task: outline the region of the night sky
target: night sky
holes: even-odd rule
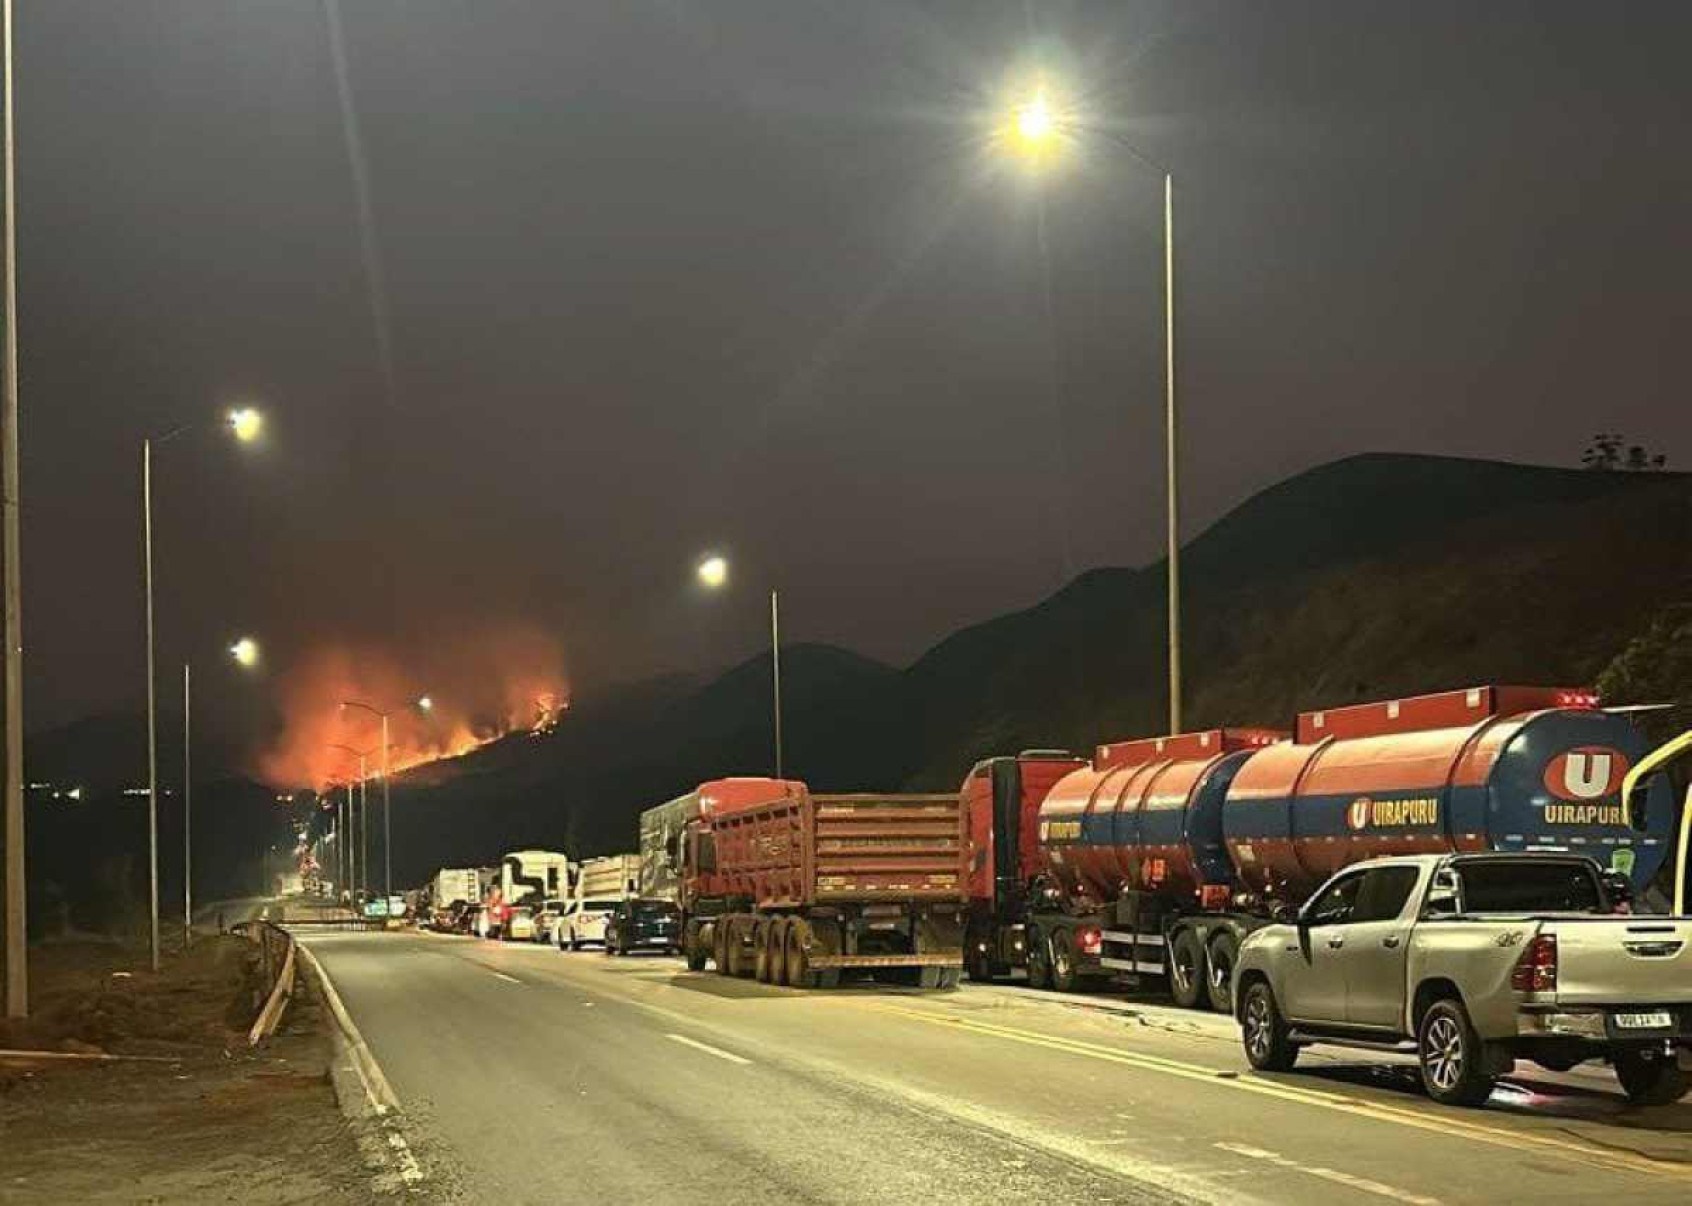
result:
[[[321,3],[18,0],[17,50],[26,700],[31,729],[139,701],[142,684],[138,461],[142,435],[205,419],[157,454],[160,666],[215,659],[235,631],[258,632],[277,675],[327,642],[382,646],[426,681],[486,634],[532,625],[558,638],[577,693],[663,670],[720,667],[760,647],[767,585],[783,588],[785,633],[904,663],[956,626],[1035,601],[1085,567],[1152,560],[1161,541],[1161,180],[1107,141],[1091,136],[1041,175],[996,154],[988,136],[1004,100],[1042,74],[1059,103],[1138,146],[1175,172],[1188,535],[1261,487],[1319,462],[1366,449],[1419,451],[1573,464],[1593,430],[1616,428],[1690,464],[1692,6],[1682,3],[879,3],[868,0],[549,0],[529,4],[346,0],[340,23],[371,218],[366,244],[326,9]],[[265,692],[219,668],[205,674],[217,724],[255,718]],[[243,400],[267,409],[268,443],[249,454],[216,431],[217,412]],[[705,598],[690,571],[707,548],[732,558],[734,590]]]

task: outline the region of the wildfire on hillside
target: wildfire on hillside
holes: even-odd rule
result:
[[[356,779],[360,763],[355,751],[365,751],[365,776],[375,777],[381,772],[381,719],[366,708],[344,705],[355,700],[388,714],[390,770],[395,773],[444,758],[455,758],[512,733],[546,734],[570,706],[560,651],[550,637],[519,629],[466,644],[463,649],[431,649],[415,672],[385,651],[341,645],[318,648],[281,674],[279,686],[280,733],[258,759],[259,775],[277,787],[307,785],[317,790]]]

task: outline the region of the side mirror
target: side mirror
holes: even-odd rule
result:
[[[1298,906],[1287,902],[1280,902],[1273,906],[1271,912],[1271,918],[1275,923],[1294,925],[1302,923],[1302,915]]]

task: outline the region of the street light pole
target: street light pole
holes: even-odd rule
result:
[[[773,706],[775,760],[775,777],[780,780],[783,776],[783,749],[779,617],[779,604],[778,591],[772,588],[770,592],[771,642],[772,652]]]
[[[1182,732],[1182,710],[1178,498],[1178,423],[1175,369],[1175,277],[1172,172],[1164,172],[1166,411],[1166,464],[1168,673],[1169,733]]]
[[[4,666],[0,700],[4,723],[3,756],[5,924],[5,1011],[8,1018],[24,1018],[28,1013],[21,680],[22,653],[19,530],[18,406],[13,87],[13,0],[3,0],[4,105],[4,339],[3,399],[0,403],[0,504],[5,512],[0,519],[0,577],[3,581],[4,600],[0,622],[0,656]]]
[[[147,733],[148,753],[148,816],[150,963],[155,974],[160,968],[159,902],[158,897],[156,704],[155,669],[152,515],[151,467],[152,461],[152,440],[144,437],[142,452],[143,532],[145,604]]]
[[[381,716],[382,750],[383,841],[384,859],[384,894],[385,904],[392,899],[391,869],[391,836],[390,771],[389,714],[385,712]]]
[[[192,907],[192,855],[191,832],[192,825],[191,796],[192,763],[191,758],[191,665],[185,661],[183,668],[183,736],[184,777],[183,781],[184,865],[184,949],[191,945]]]

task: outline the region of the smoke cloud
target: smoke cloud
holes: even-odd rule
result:
[[[275,788],[324,787],[357,778],[360,759],[343,747],[365,752],[365,773],[374,777],[381,768],[381,719],[365,709],[343,706],[344,701],[361,701],[389,715],[390,768],[395,772],[441,758],[456,757],[511,732],[549,727],[570,703],[561,647],[553,638],[532,628],[513,626],[488,633],[433,642],[425,652],[401,658],[381,647],[340,644],[317,647],[285,669],[278,678],[279,733],[256,761],[259,778]]]

